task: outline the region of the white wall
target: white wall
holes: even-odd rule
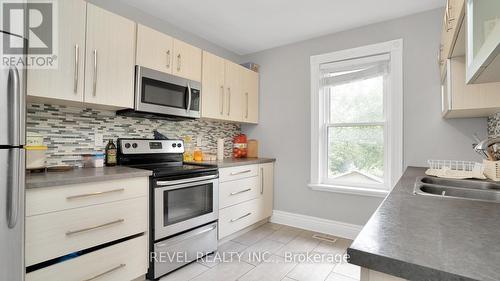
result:
[[[314,39],[268,50],[246,56],[241,61],[252,61],[261,65],[261,77],[260,124],[256,126],[244,126],[243,129],[250,137],[259,139],[263,156],[277,158],[275,186],[275,209],[285,211],[356,224],[364,224],[381,202],[380,198],[312,191],[307,186],[310,170],[310,71],[309,56],[402,38],[404,40],[404,165],[425,166],[428,159],[478,159],[471,148],[473,132],[478,132],[480,136],[486,136],[486,119],[443,120],[440,116],[440,83],[437,57],[443,11],[439,9]]]
[[[170,22],[168,18],[162,19],[152,16],[141,11],[134,7],[129,6],[116,0],[86,0],[87,2],[92,3],[107,10],[130,19],[137,22],[155,29],[171,36],[217,55],[236,62],[242,58],[237,54],[210,42],[188,31],[176,26]]]

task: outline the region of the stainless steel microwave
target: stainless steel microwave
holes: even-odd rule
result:
[[[194,118],[201,118],[201,83],[140,66],[136,66],[135,73],[135,91],[134,110],[124,110],[119,113],[126,115],[149,115],[169,117]]]

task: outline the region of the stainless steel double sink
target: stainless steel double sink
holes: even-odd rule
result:
[[[414,189],[414,194],[447,198],[482,201],[500,203],[500,184],[495,182],[479,180],[459,180],[438,178],[426,176],[417,178]]]

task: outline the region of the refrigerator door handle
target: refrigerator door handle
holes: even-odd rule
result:
[[[8,84],[9,94],[8,98],[9,104],[8,108],[12,111],[10,113],[9,132],[9,136],[11,139],[11,144],[15,146],[21,145],[22,126],[23,120],[20,120],[23,118],[22,115],[24,111],[22,107],[24,104],[24,99],[21,95],[21,84],[18,69],[14,67],[9,69],[8,80]]]
[[[7,194],[8,194],[7,205],[8,208],[7,213],[7,217],[8,227],[12,229],[17,225],[19,218],[20,207],[22,203],[21,198],[22,190],[24,190],[25,184],[25,153],[24,149],[15,150],[11,151],[12,155],[12,161],[9,166],[9,177],[7,185],[8,189]]]

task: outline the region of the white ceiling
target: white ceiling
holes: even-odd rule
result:
[[[340,31],[404,16],[444,6],[445,0],[120,0],[118,1],[127,4],[166,21],[178,27],[191,32],[207,40],[236,53],[242,55],[312,38]]]

